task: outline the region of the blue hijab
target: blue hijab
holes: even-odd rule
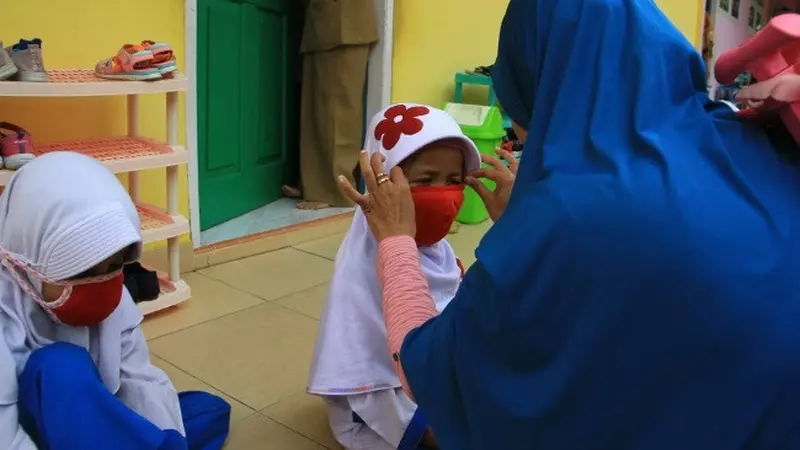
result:
[[[737,118],[727,107],[708,102],[705,90],[705,68],[699,55],[650,0],[511,0],[501,29],[498,59],[493,74],[499,101],[516,122],[529,125],[524,157],[507,210],[478,246],[476,263],[470,268],[455,299],[442,314],[409,334],[399,354],[411,389],[444,450],[652,450],[800,449],[800,173],[781,158],[762,130]]]

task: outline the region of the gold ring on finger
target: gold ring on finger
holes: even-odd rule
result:
[[[390,181],[390,177],[384,174],[382,175],[377,177],[377,185],[379,186],[389,181]]]

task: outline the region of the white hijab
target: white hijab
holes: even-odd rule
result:
[[[93,159],[76,153],[56,152],[40,156],[16,172],[0,198],[0,247],[50,280],[65,280],[89,269],[121,250],[136,244],[126,263],[139,258],[141,251],[141,239],[137,212],[127,193],[114,175]],[[117,392],[120,385],[121,333],[137,326],[143,317],[124,289],[123,300],[111,316],[98,326],[86,327],[73,327],[57,323],[32,299],[25,293],[6,267],[0,266],[0,327],[4,344],[9,348],[19,376],[32,351],[57,341],[72,343],[88,350],[98,368],[102,380],[111,392]],[[41,293],[41,282],[31,277],[22,277],[29,280],[34,291]]]
[[[377,243],[370,230],[361,209],[357,208],[350,228],[337,254],[334,271],[316,341],[307,392],[318,395],[348,395],[400,387],[400,381],[393,367],[389,354],[386,330],[382,313],[382,291],[376,275]],[[455,138],[464,141],[466,171],[471,171],[480,167],[480,158],[477,148],[462,132],[455,120],[443,111],[426,106],[405,104],[392,106],[380,112],[373,118],[367,131],[366,149],[371,156],[377,151],[385,156],[385,169],[386,173],[426,145],[442,139]],[[459,286],[461,274],[454,251],[445,239],[432,246],[420,249],[421,265],[437,308],[441,312],[453,297]],[[400,134],[396,145],[392,146],[393,125],[405,121],[414,121],[422,127],[417,133],[409,135]]]

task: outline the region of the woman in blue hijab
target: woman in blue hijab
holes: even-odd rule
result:
[[[800,173],[782,158],[761,128],[741,120],[726,106],[707,100],[703,59],[650,0],[511,0],[501,29],[498,57],[492,74],[498,98],[512,119],[528,131],[524,157],[506,210],[478,246],[476,263],[469,269],[453,302],[437,317],[414,323],[429,311],[428,297],[410,298],[396,279],[420,269],[402,246],[413,245],[414,221],[408,186],[401,173],[382,174],[380,160],[361,166],[370,194],[362,197],[347,189],[364,210],[380,247],[379,275],[384,288],[384,312],[388,330],[411,329],[392,354],[405,373],[407,384],[444,450],[587,449],[685,450],[800,449]]]

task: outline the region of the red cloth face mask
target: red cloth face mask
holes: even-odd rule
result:
[[[418,247],[427,247],[432,246],[446,237],[464,201],[464,185],[454,185],[452,186],[420,186],[411,188],[411,192],[415,205],[416,227],[416,235],[415,239]]]
[[[64,283],[64,291],[59,299],[51,303],[45,303],[45,307],[62,323],[72,326],[90,326],[99,324],[108,318],[118,306],[121,300],[124,277],[121,270],[104,276]]]
[[[8,269],[8,273],[13,277],[22,290],[44,310],[54,321],[72,326],[90,326],[99,324],[108,318],[118,306],[121,300],[124,278],[122,269],[100,276],[64,281],[54,281],[49,279],[23,262],[20,258],[0,248],[0,263]],[[63,291],[59,298],[51,302],[46,302],[29,281],[33,278],[41,282],[62,287]]]

